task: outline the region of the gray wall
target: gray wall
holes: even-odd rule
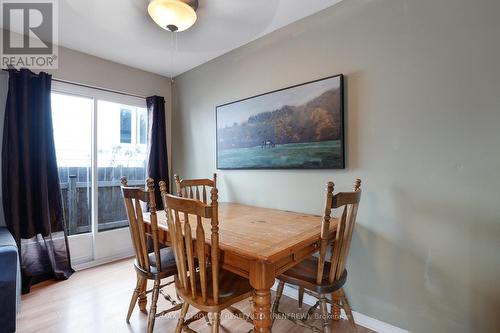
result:
[[[338,5],[277,31],[177,77],[174,86],[173,141],[173,171],[184,177],[208,177],[215,169],[215,106],[224,103],[283,87],[339,73],[346,74],[347,169],[343,170],[308,171],[219,171],[221,200],[321,214],[325,183],[332,179],[339,189],[348,189],[356,176],[362,178],[364,191],[350,258],[347,292],[356,311],[415,332],[500,332],[500,254],[500,178],[498,174],[500,167],[500,2],[496,0],[346,0]]]

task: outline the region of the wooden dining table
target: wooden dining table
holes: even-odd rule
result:
[[[222,268],[249,279],[251,285],[255,290],[253,298],[254,332],[263,333],[271,332],[272,323],[271,310],[271,289],[278,275],[291,268],[318,251],[320,238],[322,216],[251,206],[234,203],[219,203],[219,241]],[[167,224],[165,211],[157,211],[160,243],[167,245],[172,244]],[[337,219],[332,218],[330,225],[329,237],[334,237],[337,226]],[[146,231],[150,231],[150,224],[149,213],[144,216]],[[140,310],[145,310],[146,301],[144,297],[139,303]],[[209,234],[206,241],[209,245]]]

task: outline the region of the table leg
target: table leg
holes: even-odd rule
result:
[[[250,265],[250,284],[255,288],[253,299],[254,329],[254,333],[271,333],[272,326],[271,303],[271,292],[270,290],[274,283],[275,278],[273,265],[263,262],[255,262]]]
[[[264,289],[260,290],[256,290],[253,297],[254,305],[254,333],[266,333],[271,332],[272,323],[271,312],[271,294],[270,289]]]
[[[147,289],[147,279],[144,279],[140,289],[141,293],[138,300],[138,306],[141,312],[146,313],[147,313],[147,308],[146,310],[147,302],[147,298],[145,292]]]

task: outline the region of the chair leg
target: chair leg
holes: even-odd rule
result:
[[[152,333],[154,329],[155,319],[156,318],[157,302],[159,294],[160,284],[160,280],[158,279],[154,281],[154,283],[152,295],[151,306],[148,319],[148,333]]]
[[[146,293],[148,280],[145,278],[143,279],[142,280],[142,284],[140,287],[141,293],[139,296],[138,302],[139,308],[142,313],[146,314],[148,313],[146,308],[147,304],[147,298]]]
[[[342,299],[340,291],[336,291],[331,294],[332,303],[333,303],[331,308],[333,321],[334,320],[336,321],[340,320],[341,316],[341,308],[339,305]]]
[[[206,325],[211,325],[210,318],[209,320],[208,313],[203,313],[203,318],[204,316],[205,322],[208,324]]]
[[[349,322],[353,331],[353,332],[357,333],[357,327],[355,323],[353,315],[352,310],[348,301],[343,290],[344,289],[341,289],[342,299],[342,307],[343,307]]]
[[[299,287],[298,292],[298,303],[299,309],[302,309],[303,307],[304,289],[303,287]]]
[[[176,328],[175,333],[181,333],[185,319],[187,313],[189,308],[189,305],[186,301],[183,305]]]
[[[129,323],[130,318],[134,308],[137,303],[137,300],[141,291],[141,286],[143,282],[143,278],[138,274],[137,275],[137,280],[136,287],[134,290],[130,303],[126,319],[126,322]]]
[[[211,315],[213,316],[212,321],[212,333],[219,333],[220,321],[220,312],[215,312]]]
[[[320,299],[319,298],[321,315],[323,323],[323,332],[327,333],[331,333],[331,325],[330,316],[328,312],[327,305],[327,300],[324,294],[321,294]]]
[[[281,281],[279,281],[279,283],[276,294],[275,299],[272,306],[272,310],[271,312],[273,316],[273,324],[278,312],[280,300],[282,296],[285,284],[285,282]]]

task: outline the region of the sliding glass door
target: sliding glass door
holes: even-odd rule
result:
[[[143,186],[146,176],[147,138],[147,116],[144,99],[73,85],[53,82],[52,107],[54,130],[54,135],[61,187],[72,259],[76,265],[88,262],[109,260],[132,254],[127,218],[120,192],[120,177],[127,176],[129,184]]]
[[[133,106],[98,99],[97,108],[97,150],[98,194],[98,232],[124,227],[128,225],[126,213],[121,195],[119,186],[121,177],[126,176],[130,185],[144,185],[146,177],[147,138],[146,115],[146,108]]]
[[[92,232],[91,214],[92,210],[92,190],[91,186],[92,172],[92,123],[93,99],[84,97],[60,93],[52,93],[52,110],[53,124],[58,166],[63,200],[63,206],[69,235],[74,235]]]

